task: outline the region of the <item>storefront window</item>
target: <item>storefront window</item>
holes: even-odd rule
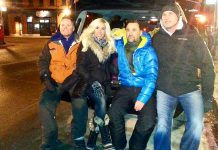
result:
[[[56,16],[56,12],[54,11],[50,11],[40,10],[35,12],[35,17],[34,14],[29,14],[27,17],[27,33],[30,34],[40,34],[42,36],[49,36],[56,32],[57,28],[57,26],[56,21],[57,23]]]

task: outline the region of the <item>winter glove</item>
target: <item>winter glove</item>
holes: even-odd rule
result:
[[[97,81],[93,82],[93,84],[91,85],[93,92],[94,96],[99,98],[100,97],[104,97],[105,96],[104,91],[101,85],[98,81]]]
[[[50,79],[50,75],[47,73],[45,73],[41,75],[40,78],[42,82],[43,84],[44,82],[45,88],[49,91],[54,91],[55,89],[55,87],[52,83]]]

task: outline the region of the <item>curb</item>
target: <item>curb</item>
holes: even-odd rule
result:
[[[9,36],[5,36],[5,38],[45,38],[48,39],[52,37],[50,36],[28,36],[30,35],[26,36],[15,36],[11,35]]]

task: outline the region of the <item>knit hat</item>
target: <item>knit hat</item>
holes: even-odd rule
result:
[[[171,3],[171,4],[166,5],[162,8],[161,13],[161,17],[163,13],[163,12],[167,11],[171,11],[175,13],[177,16],[179,18],[181,14],[179,6],[175,3]]]

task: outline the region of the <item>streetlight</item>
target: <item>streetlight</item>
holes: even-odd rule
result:
[[[195,17],[198,22],[204,24],[207,20],[206,16],[201,14],[196,14]]]
[[[7,7],[5,6],[5,2],[1,0],[0,1],[0,44],[5,44],[4,39],[4,22],[3,18],[4,20],[2,13],[6,11],[7,11]]]
[[[71,10],[69,8],[65,8],[63,11],[63,13],[65,16],[69,16],[71,14]]]

